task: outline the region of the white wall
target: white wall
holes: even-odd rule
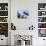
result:
[[[28,33],[23,31],[27,30],[28,26],[33,24],[35,26],[35,30],[33,31],[36,33],[33,33],[34,38],[33,39],[33,46],[42,46],[37,44],[39,43],[40,45],[42,43],[43,45],[43,41],[41,39],[43,38],[38,38],[38,29],[37,31],[38,23],[38,17],[37,19],[38,15],[38,3],[45,3],[46,1],[46,0],[11,0],[11,22],[13,22],[16,26],[17,30],[15,32],[19,33],[18,32],[20,33],[20,31],[26,34],[26,33]],[[28,8],[31,12],[31,16],[28,16],[30,17],[26,20],[23,20],[19,19],[21,20],[17,19],[17,14],[16,14],[18,9],[23,9],[24,8]],[[24,27],[24,25],[25,25],[25,26]],[[29,30],[28,29],[28,31],[29,31]],[[29,32],[29,34],[30,34],[30,33]],[[36,38],[35,39],[35,37],[36,37]],[[41,42],[40,43],[40,41],[41,41]]]
[[[35,3],[35,1],[31,1],[31,0],[15,0],[15,1],[14,0],[11,2],[11,15],[13,16],[11,17],[13,23],[16,25],[16,28],[17,30],[28,30],[28,27],[31,26],[32,24],[36,26],[36,24],[33,24],[34,23],[36,22],[37,23],[37,16],[36,15],[38,14],[36,12],[37,11],[37,7],[36,6],[37,6],[37,2]],[[23,9],[23,8],[29,9],[30,12],[32,13],[31,14],[27,19],[17,19],[17,11],[18,9]],[[34,2],[32,3],[32,2]],[[15,3],[14,2],[15,2]],[[33,4],[33,5],[32,5]],[[35,19],[34,18],[35,18]],[[32,20],[33,19],[33,20]],[[36,20],[36,21],[35,21]]]
[[[37,33],[38,32],[37,29],[37,8],[38,10],[37,0],[11,0],[11,21],[12,19],[11,23],[12,21],[16,26],[17,29],[16,32],[19,33],[23,34],[21,33],[26,34],[28,30],[28,33],[29,31],[27,28],[31,25],[33,24],[35,26],[35,30],[34,30],[36,33],[33,33],[33,35],[37,36]],[[29,18],[25,20],[19,19],[21,20],[17,19],[17,14],[16,14],[18,9],[23,9],[24,8],[28,8],[31,12],[31,16],[29,16]],[[25,26],[24,27],[24,25],[25,25]],[[15,34],[16,34],[16,33],[15,32]],[[31,33],[29,33],[29,34],[30,34]]]

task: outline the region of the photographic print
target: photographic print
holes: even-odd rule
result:
[[[38,17],[38,22],[46,22],[46,17]]]
[[[8,22],[8,17],[0,17],[0,22]]]
[[[39,35],[38,33],[39,37],[46,37],[46,29],[39,29],[38,32],[39,30]]]
[[[46,3],[39,3],[38,6],[38,10],[45,10],[46,8]]]
[[[0,3],[0,10],[8,10],[8,3]]]
[[[27,16],[31,15],[29,14],[29,10],[25,9],[21,9],[17,11],[17,18],[21,19],[25,19],[29,17]]]
[[[8,37],[8,23],[0,23],[0,35],[5,35],[5,37]]]

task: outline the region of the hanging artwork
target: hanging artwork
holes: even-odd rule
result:
[[[27,9],[21,9],[17,11],[17,18],[18,18],[21,19],[19,18],[23,19],[25,18],[26,19],[29,15],[29,10]]]
[[[39,37],[46,37],[46,29],[39,29]]]

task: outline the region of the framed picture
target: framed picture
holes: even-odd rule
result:
[[[8,23],[0,23],[0,35],[5,35],[5,37],[8,37]]]
[[[17,18],[20,19],[24,19],[29,18],[27,17],[31,14],[29,14],[29,10],[25,9],[20,9],[18,10],[17,11]]]
[[[39,34],[38,32],[39,36],[40,37],[46,37],[46,29],[39,29]]]

